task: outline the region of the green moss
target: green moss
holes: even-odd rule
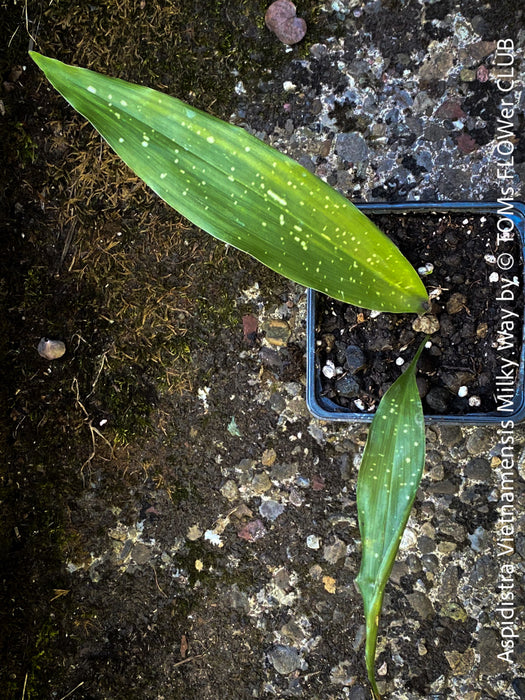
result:
[[[35,162],[37,146],[33,141],[31,137],[27,132],[23,124],[18,121],[14,126],[10,140],[11,148],[15,148],[15,159],[19,166],[24,167]]]
[[[140,367],[130,368],[121,367],[104,376],[100,387],[97,391],[98,400],[105,415],[109,417],[110,425],[116,444],[125,445],[134,441],[145,434],[150,425],[149,416],[158,399],[156,389]]]
[[[36,639],[33,655],[31,659],[26,681],[25,692],[25,696],[29,700],[42,698],[49,689],[49,685],[42,680],[42,671],[52,665],[54,656],[54,641],[58,636],[58,632],[53,621],[48,620],[41,626]]]
[[[36,304],[40,303],[43,297],[47,295],[49,270],[41,265],[35,265],[28,270],[24,282],[24,297],[23,304],[26,309],[32,308]]]

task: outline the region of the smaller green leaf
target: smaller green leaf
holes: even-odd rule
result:
[[[425,459],[425,432],[423,412],[415,377],[416,365],[425,343],[426,338],[421,344],[414,358],[406,370],[387,391],[381,400],[371,425],[358,476],[357,489],[357,501],[359,525],[362,539],[362,558],[360,570],[356,581],[363,599],[366,622],[366,661],[368,677],[375,697],[380,698],[375,679],[374,666],[378,626],[385,586],[388,580],[421,478]]]

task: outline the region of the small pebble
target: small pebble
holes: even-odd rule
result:
[[[463,385],[464,386],[460,386],[457,393],[460,398],[466,397],[468,393],[468,389],[467,387]]]
[[[202,536],[203,532],[199,526],[197,525],[193,525],[188,528],[188,531],[186,537],[191,541],[196,541]]]
[[[348,370],[353,373],[357,372],[361,368],[362,368],[365,362],[365,357],[363,352],[359,346],[353,345],[348,345],[345,350],[345,365]]]
[[[337,372],[334,364],[332,361],[328,360],[324,367],[322,368],[322,372],[324,376],[330,379],[331,378],[335,377]]]
[[[314,44],[310,47],[310,52],[315,59],[319,59],[326,55],[328,52],[328,50],[326,46],[322,44],[318,43]]]
[[[415,319],[412,325],[412,328],[414,331],[424,333],[428,335],[435,333],[439,330],[440,326],[439,321],[436,316],[429,314],[424,314],[426,315],[419,316]]]
[[[433,409],[436,413],[441,414],[446,413],[448,406],[449,398],[450,394],[447,390],[439,387],[435,387],[429,391],[425,399],[429,407]]]
[[[324,546],[323,551],[323,558],[331,564],[335,564],[338,560],[345,556],[347,552],[347,545],[342,541],[337,538],[333,544]]]
[[[337,380],[335,387],[338,394],[345,397],[350,398],[358,395],[359,389],[359,384],[356,380],[352,375],[347,375]]]
[[[280,515],[284,512],[284,505],[275,501],[270,499],[262,502],[259,508],[260,515],[268,520],[273,521]]]
[[[415,532],[410,528],[406,527],[403,533],[399,546],[400,551],[404,551],[411,548],[415,546],[417,542],[417,536]]]
[[[237,533],[239,538],[252,542],[264,537],[267,531],[264,525],[261,520],[257,519],[258,520],[251,521],[247,523]]]
[[[290,490],[289,499],[291,504],[297,507],[300,507],[304,501],[304,497],[302,495],[298,490],[293,487]]]
[[[233,480],[228,480],[220,489],[222,495],[227,499],[231,501],[236,500],[239,496],[239,490],[236,484]]]
[[[481,401],[480,397],[476,396],[471,396],[468,401],[469,406],[474,407],[478,407],[481,405]]]
[[[421,276],[426,276],[431,274],[434,270],[434,265],[431,263],[426,263],[426,264],[418,268],[417,271]]]
[[[447,313],[454,314],[458,313],[464,309],[466,309],[466,296],[459,292],[451,295],[450,299],[447,301],[446,306]]]
[[[220,535],[212,530],[206,530],[204,534],[204,539],[215,545],[215,546],[222,547],[223,545]]]
[[[305,20],[296,16],[296,8],[294,4],[288,0],[275,0],[269,7],[265,15],[265,22],[267,26],[277,37],[281,42],[288,45],[292,45],[297,43],[303,39],[306,33],[306,24]]]
[[[320,539],[318,536],[314,535],[309,535],[306,540],[307,547],[314,550],[318,550],[320,547]]]
[[[59,340],[53,340],[45,338],[42,338],[39,343],[37,349],[40,356],[50,361],[61,358],[65,354],[66,348],[64,343]]]
[[[405,361],[402,357],[398,357],[395,362],[397,366],[402,366],[405,362]]]
[[[268,654],[269,660],[277,672],[282,675],[287,675],[301,667],[301,661],[298,652],[295,648],[282,645],[275,645]]]

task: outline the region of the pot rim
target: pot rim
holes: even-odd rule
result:
[[[524,202],[501,200],[504,202],[475,202],[465,201],[451,202],[447,201],[431,202],[412,201],[392,203],[361,203],[355,204],[361,211],[382,214],[397,212],[405,213],[424,212],[438,213],[446,211],[454,212],[499,214],[513,221],[520,238],[522,253],[521,266],[522,280],[525,285],[525,206]],[[309,410],[316,418],[327,421],[350,422],[371,422],[375,413],[359,413],[350,411],[321,396],[320,366],[316,355],[315,320],[315,303],[317,291],[308,288],[307,293],[307,366],[306,401]],[[457,423],[465,425],[495,424],[504,421],[511,421],[515,424],[525,419],[525,311],[524,309],[519,369],[516,374],[516,385],[512,412],[497,409],[489,413],[473,413],[462,415],[424,415],[426,424],[445,423]],[[501,214],[501,209],[509,204],[513,209]]]

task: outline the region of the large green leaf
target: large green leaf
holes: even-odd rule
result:
[[[425,432],[423,412],[415,378],[416,363],[427,339],[420,346],[410,365],[383,396],[373,419],[358,474],[357,491],[358,518],[362,541],[362,557],[360,571],[356,581],[363,599],[366,622],[366,662],[368,675],[375,697],[380,698],[375,679],[374,666],[378,626],[385,586],[388,580],[421,478],[425,459]]]
[[[216,237],[250,254],[274,270],[302,284],[358,306],[392,312],[422,312],[427,293],[416,272],[391,241],[374,226],[370,220],[338,193],[294,161],[239,128],[210,116],[176,99],[151,89],[106,76],[31,52],[31,56],[57,90],[83,115],[90,121],[128,166],[162,198],[192,222]]]

